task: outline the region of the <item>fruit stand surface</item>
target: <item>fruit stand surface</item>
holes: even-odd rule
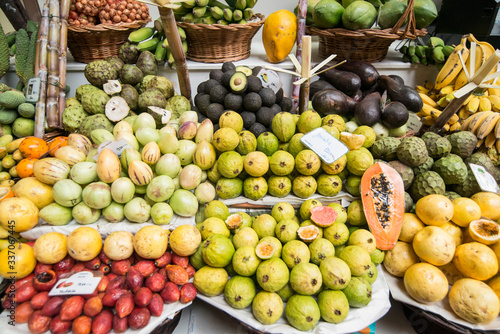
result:
[[[489,324],[477,325],[463,320],[456,315],[451,308],[447,298],[437,303],[427,305],[416,301],[406,292],[402,278],[398,278],[390,274],[385,269],[381,269],[385,277],[391,292],[392,297],[396,300],[409,305],[414,306],[425,311],[431,312],[439,315],[450,321],[471,329],[480,330],[496,330],[497,332],[500,327],[500,318],[498,317]],[[379,278],[380,276],[380,270],[379,272]]]

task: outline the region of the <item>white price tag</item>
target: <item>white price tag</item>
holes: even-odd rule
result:
[[[279,74],[275,71],[267,69],[261,69],[257,75],[257,76],[262,82],[263,87],[269,88],[273,90],[275,94],[276,93],[277,93],[282,86],[282,84],[280,80]]]
[[[102,277],[98,277],[94,276],[92,272],[87,271],[83,271],[74,274],[69,277],[60,279],[52,289],[49,293],[49,296],[68,295],[88,295],[93,293],[97,287]]]
[[[39,97],[41,80],[39,77],[34,77],[29,79],[27,86],[26,93],[26,101],[31,103],[35,103],[38,101]]]
[[[423,124],[419,116],[418,116],[414,113],[410,112],[409,114],[409,118],[407,122],[407,128],[415,133],[419,133],[420,130]]]
[[[473,164],[470,163],[469,165],[480,187],[483,191],[486,191],[496,193],[500,193],[500,188],[492,175],[486,171],[484,167],[479,165]]]
[[[106,148],[110,149],[120,158],[123,151],[128,148],[132,148],[132,146],[124,139],[122,139],[118,141],[106,141],[100,144],[98,148],[98,154],[94,156],[94,160],[96,160],[103,149]]]
[[[303,144],[307,147],[315,152],[325,163],[330,164],[334,162],[344,155],[349,151],[348,147],[334,137],[330,134],[324,129],[320,127],[310,132],[305,135],[300,139]]]

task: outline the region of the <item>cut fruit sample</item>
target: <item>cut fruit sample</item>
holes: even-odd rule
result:
[[[310,210],[311,214],[311,220],[318,225],[322,227],[327,227],[332,225],[335,221],[337,216],[337,212],[332,208],[328,206],[315,206]]]
[[[11,188],[11,187],[6,186],[2,186],[1,188],[0,186],[0,201],[1,201],[7,198],[14,197],[14,194]]]
[[[232,214],[225,221],[229,229],[234,230],[238,228],[242,225],[243,221],[243,218],[238,214]]]
[[[348,132],[341,132],[340,135],[340,139],[343,144],[347,146],[350,150],[354,150],[358,149],[362,146],[365,141],[366,137],[363,135],[350,133]]]
[[[364,211],[370,229],[375,238],[377,247],[382,250],[389,250],[393,248],[397,241],[402,227],[404,212],[404,186],[402,178],[395,169],[384,163],[376,163],[367,169],[364,174],[361,181],[361,194]]]
[[[303,226],[298,229],[297,233],[300,239],[306,243],[311,242],[318,238],[320,234],[320,231],[318,227],[314,225],[306,225],[308,226]]]
[[[274,255],[275,251],[275,246],[270,243],[264,241],[263,243],[262,241],[256,246],[255,251],[257,256],[261,259],[269,259]]]
[[[500,238],[500,225],[494,221],[487,219],[479,219],[472,221],[469,225],[469,233],[472,239],[487,245],[491,245],[497,242]]]

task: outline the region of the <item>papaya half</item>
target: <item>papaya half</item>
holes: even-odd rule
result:
[[[390,250],[395,246],[402,228],[404,209],[404,184],[402,179],[398,172],[386,163],[376,163],[370,167],[365,171],[361,180],[361,196],[364,212],[370,229],[375,238],[377,248],[384,250]]]
[[[295,44],[297,32],[297,18],[293,13],[287,10],[279,10],[269,15],[265,21],[262,34],[262,38],[266,54],[270,63],[277,63],[283,61],[289,54]]]

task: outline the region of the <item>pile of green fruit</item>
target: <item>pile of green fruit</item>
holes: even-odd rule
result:
[[[271,122],[276,114],[283,111],[290,112],[293,106],[291,98],[285,97],[282,87],[276,93],[273,89],[263,86],[263,80],[258,76],[263,67],[258,66],[252,69],[246,66],[236,66],[231,62],[225,62],[220,69],[212,70],[209,75],[209,79],[200,83],[197,89],[197,94],[194,99],[195,106],[200,115],[199,122],[208,117],[212,122],[216,131],[219,127],[218,124],[220,118],[225,111],[232,111],[238,113],[241,117],[243,121],[243,127],[247,130],[251,132],[257,137],[267,130],[271,130]]]
[[[160,65],[166,62],[170,68],[175,69],[175,63],[167,38],[165,36],[160,18],[154,21],[154,27],[147,27],[141,28],[131,33],[128,38],[128,42],[123,45],[120,52],[123,54],[133,53],[147,51],[154,53],[155,58],[158,64]],[[181,39],[184,52],[186,54],[188,46],[186,39],[186,34],[183,28],[177,27],[179,35]]]
[[[440,38],[434,36],[429,38],[427,45],[420,45],[419,42],[413,42],[410,40],[399,48],[399,52],[403,55],[402,60],[405,62],[411,62],[412,64],[433,65],[442,66],[446,61],[455,48],[455,46],[449,45],[445,45],[444,41]]]
[[[373,235],[365,227],[366,222],[360,201],[352,202],[346,211],[338,202],[324,206],[317,200],[311,199],[303,202],[297,216],[294,208],[289,203],[281,202],[274,205],[270,214],[263,214],[253,217],[241,211],[231,215],[228,209],[221,201],[211,201],[197,214],[197,227],[201,233],[203,241],[197,252],[190,257],[190,262],[197,270],[193,282],[200,293],[206,296],[215,296],[223,294],[225,300],[233,308],[244,309],[250,306],[253,314],[260,323],[267,325],[273,324],[284,315],[290,325],[301,331],[312,330],[321,319],[334,324],[343,322],[352,308],[361,308],[369,304],[373,295],[372,284],[377,280],[378,272],[376,266],[384,260],[384,252],[376,248]],[[320,211],[325,213],[320,217],[316,214]]]
[[[257,2],[257,0],[225,0],[227,4],[224,4],[216,0],[189,0],[181,3],[179,8],[173,9],[176,20],[188,23],[219,24],[223,25],[234,24],[246,24],[247,20],[251,19],[254,14],[253,8]]]
[[[12,135],[18,138],[29,136],[32,136],[34,132],[34,127],[35,105],[27,102],[23,92],[10,88],[4,84],[0,84],[0,137],[4,135]]]
[[[394,27],[407,8],[407,4],[405,1],[393,0],[368,0],[364,1],[354,0],[344,0],[340,1],[330,0],[309,0],[307,11],[306,24],[318,27],[322,29],[343,28],[350,30],[367,29],[373,28],[388,29]],[[415,15],[416,28],[421,29],[425,28],[431,24],[438,15],[437,9],[432,0],[415,0],[413,11]]]

